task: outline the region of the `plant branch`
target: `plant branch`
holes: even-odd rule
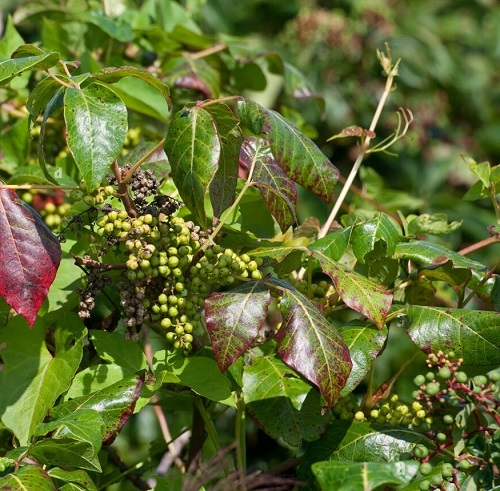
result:
[[[371,139],[370,134],[367,134],[362,143],[360,152],[336,202],[327,220],[318,234],[318,239],[326,236],[340,209],[368,151]],[[399,63],[399,59],[391,68],[386,68],[387,78],[384,90],[380,99],[376,110],[369,128],[369,132],[374,132],[384,106],[392,89],[394,80],[398,73],[397,68]],[[389,60],[384,54],[378,53],[383,63]]]
[[[55,75],[49,70],[45,70],[48,75],[58,83],[63,86],[67,88],[79,88],[79,86],[77,84],[73,83],[68,83],[64,81]]]
[[[459,251],[458,250],[458,254],[463,255],[467,255],[495,243],[500,243],[500,236],[494,235],[464,248]]]
[[[194,53],[187,53],[189,52],[184,53],[184,56],[192,60],[203,58],[227,49],[227,45],[223,43],[218,43],[208,48],[198,52]]]
[[[122,183],[128,184],[131,178],[137,169],[145,162],[156,152],[162,147],[166,139],[164,138],[142,157],[138,160],[121,180]]]
[[[128,183],[122,180],[121,170],[116,160],[115,160],[111,166],[112,171],[117,181],[118,185],[117,195],[121,199],[128,214],[133,217],[137,217],[137,211],[134,203],[130,195],[129,190]]]

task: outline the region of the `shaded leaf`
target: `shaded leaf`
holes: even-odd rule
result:
[[[127,130],[127,110],[122,100],[108,87],[99,83],[94,83],[82,89],[73,87],[66,89],[64,96],[64,115],[67,133],[67,143],[78,167],[87,186],[91,190],[97,188],[108,171],[111,164],[118,156],[124,144]]]
[[[0,413],[2,422],[11,430],[22,445],[28,444],[32,434],[45,417],[57,398],[68,388],[81,360],[83,352],[83,337],[86,332],[82,322],[75,313],[62,314],[56,324],[53,334],[55,346],[55,354],[49,352],[45,344],[45,326],[40,322],[30,331],[20,317],[16,317],[8,324],[0,329],[0,346],[3,346],[2,357],[5,365],[4,370],[0,372]]]
[[[412,235],[416,236],[421,234],[445,235],[457,230],[461,227],[463,221],[455,221],[448,223],[447,215],[443,213],[431,214],[411,215],[407,217],[408,225],[408,235]]]
[[[377,242],[381,241],[386,245],[385,250],[385,256],[390,257],[394,252],[395,248],[401,237],[401,233],[396,226],[391,218],[386,213],[378,213],[374,218],[354,226],[352,231],[351,238],[353,250],[356,257],[361,263],[365,263],[365,256],[370,252],[374,250]]]
[[[132,41],[135,38],[134,33],[130,25],[121,19],[113,18],[108,15],[103,11],[93,9],[85,13],[81,16],[81,20],[84,22],[90,23],[98,27],[112,38],[124,43]]]
[[[270,302],[270,291],[260,282],[250,282],[226,292],[215,293],[205,300],[205,319],[215,357],[221,371],[223,372],[250,347],[257,336],[266,319]]]
[[[388,292],[384,286],[369,279],[362,275],[348,269],[340,263],[336,262],[319,250],[311,249],[310,253],[314,258],[318,260],[324,273],[328,275],[332,280],[338,294],[346,305],[367,317],[374,322],[377,327],[382,328],[392,304],[393,293]]]
[[[30,123],[32,123],[45,109],[51,99],[55,96],[57,91],[61,89],[62,92],[61,84],[52,78],[48,77],[38,83],[31,92],[26,103],[26,107],[30,114]]]
[[[328,409],[334,404],[346,382],[352,366],[348,349],[338,331],[324,317],[322,308],[294,289],[289,289],[291,285],[274,279],[272,283],[284,289],[280,307],[282,315],[282,324],[276,335],[279,344],[278,352],[283,361],[319,388]]]
[[[171,106],[169,87],[152,74],[146,70],[131,66],[124,66],[120,67],[110,67],[104,68],[92,74],[91,77],[106,83],[115,83],[126,77],[133,77],[142,80],[162,94],[170,109]]]
[[[419,462],[412,460],[386,463],[337,461],[323,462],[317,462],[312,465],[312,471],[316,478],[321,488],[325,490],[348,491],[355,489],[374,489],[380,486],[399,486],[407,484],[414,478],[418,471],[419,467]]]
[[[140,395],[141,389],[144,383],[144,374],[137,376],[132,376],[126,377],[116,383],[98,391],[88,395],[77,397],[57,406],[51,411],[50,415],[52,419],[59,419],[65,416],[73,414],[82,409],[92,409],[98,412],[104,423],[104,427],[102,441],[106,443],[112,443],[117,434],[133,412],[135,404]]]
[[[243,369],[243,390],[246,406],[257,423],[267,434],[276,439],[282,439],[288,444],[296,447],[300,445],[303,439],[315,439],[324,430],[330,416],[322,416],[319,395],[311,386],[298,376],[277,357],[254,357],[249,365],[245,365]]]
[[[38,48],[32,45],[23,45],[13,52],[10,59],[0,59],[0,86],[4,85],[18,75],[25,71],[30,70],[47,69],[57,64],[59,60],[59,54],[55,52],[45,52]]]
[[[209,112],[200,107],[194,107],[182,110],[175,114],[171,122],[164,147],[172,169],[172,177],[182,199],[185,204],[201,225],[205,225],[206,217],[204,202],[205,195],[212,180],[218,168],[218,164],[221,153],[221,142],[213,119]]]
[[[406,313],[411,324],[407,332],[414,343],[425,353],[436,352],[440,350],[444,352],[454,351],[457,358],[462,358],[465,365],[488,365],[500,363],[500,313],[496,312],[420,306],[409,306]]]
[[[264,135],[269,142],[272,154],[281,168],[291,179],[300,184],[319,196],[327,203],[332,199],[333,191],[339,175],[338,169],[331,163],[314,143],[310,140],[292,123],[277,112],[267,109],[252,101],[242,99],[238,101],[239,114],[243,124],[258,136]]]
[[[0,189],[0,262],[2,266],[2,274],[0,278],[0,294],[11,307],[28,321],[29,325],[33,326],[38,312],[56,275],[60,261],[61,251],[58,240],[35,211],[23,203],[12,189]]]
[[[436,267],[421,268],[418,272],[418,278],[420,279],[424,278],[430,281],[443,281],[450,285],[457,291],[462,289],[468,282],[471,278],[472,274],[469,268],[454,268],[451,259],[443,264]]]
[[[261,192],[266,206],[277,222],[281,230],[285,231],[292,225],[297,222],[297,219],[295,211],[297,203],[297,192],[295,184],[283,171],[278,165],[265,141],[261,139],[251,138],[247,137],[243,143],[240,156],[240,162],[242,162],[249,168],[253,167],[253,172],[251,178]]]
[[[90,477],[86,471],[82,470],[72,470],[70,471],[55,467],[56,468],[51,468],[47,473],[54,479],[60,480],[67,483],[71,483],[81,485],[87,491],[97,491],[97,488]]]
[[[145,369],[148,367],[145,355],[139,344],[133,341],[125,339],[123,335],[104,331],[92,330],[90,337],[98,355],[105,361],[118,365],[127,369],[131,374]]]
[[[218,137],[220,142],[220,154],[217,171],[215,173],[209,187],[210,199],[212,204],[214,216],[218,220],[224,211],[232,205],[235,199],[236,188],[238,173],[238,162],[243,136],[239,124],[230,108],[224,104],[210,104],[206,109],[212,117],[217,128]]]
[[[57,488],[45,470],[40,466],[28,465],[30,466],[23,466],[14,473],[10,473],[0,478],[0,491],[26,490],[49,491],[57,491]]]
[[[339,330],[349,350],[352,363],[352,369],[346,384],[340,394],[343,398],[354,390],[362,381],[373,365],[376,358],[385,344],[388,334],[387,326],[383,326],[382,329],[377,329],[372,323],[356,323],[340,327]]]

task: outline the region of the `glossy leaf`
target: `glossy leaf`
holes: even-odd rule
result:
[[[60,260],[61,252],[59,242],[37,213],[29,207],[24,205],[12,189],[0,189],[0,262],[2,266],[2,273],[0,277],[0,294],[11,307],[28,321],[29,325],[33,326],[38,312],[56,275]]]
[[[322,238],[311,243],[308,247],[309,250],[321,252],[327,257],[335,261],[339,261],[342,257],[349,246],[350,238],[352,231],[352,227],[346,227],[331,233]]]
[[[303,439],[316,439],[325,428],[329,418],[321,415],[320,399],[316,391],[307,383],[295,373],[277,357],[254,357],[250,364],[243,366],[243,390],[246,406],[257,423],[267,434],[276,439],[282,438],[287,444],[296,447],[300,446]]]
[[[217,170],[221,152],[221,142],[213,118],[209,112],[200,107],[194,107],[177,112],[172,119],[166,139],[164,147],[172,169],[172,177],[182,199],[188,208],[193,214],[200,224],[205,225],[206,219],[204,200],[210,184]]]
[[[123,66],[118,68],[114,67],[104,68],[90,75],[91,77],[102,82],[110,84],[116,83],[126,77],[133,77],[141,80],[145,82],[162,94],[169,107],[171,106],[169,87],[152,74],[146,70],[131,66]]]
[[[326,320],[320,307],[296,290],[289,290],[287,284],[274,280],[274,283],[285,288],[280,305],[282,316],[282,324],[276,335],[279,344],[278,352],[283,361],[318,387],[326,403],[326,407],[330,408],[335,402],[346,383],[352,366],[348,349],[338,331]]]
[[[317,462],[312,465],[312,471],[316,478],[321,488],[325,490],[348,491],[355,489],[374,489],[383,486],[400,486],[408,484],[417,474],[419,467],[419,462],[411,460],[386,463],[337,461],[325,462]]]
[[[99,460],[92,446],[88,442],[76,441],[70,438],[64,438],[62,439],[43,439],[37,442],[31,447],[29,455],[41,463],[47,465],[52,465],[64,467],[73,467],[98,472],[102,471]]]
[[[111,164],[118,156],[124,144],[127,130],[127,110],[122,100],[108,87],[99,83],[94,83],[83,88],[67,88],[64,95],[64,115],[67,133],[67,143],[72,153],[76,163],[88,188],[93,189],[97,188],[106,174]]]
[[[266,319],[270,302],[270,291],[260,282],[245,283],[229,291],[215,293],[205,300],[205,319],[215,357],[221,371],[223,372],[250,347],[257,336]]]
[[[374,250],[377,242],[382,241],[385,245],[385,257],[391,257],[397,244],[400,240],[401,234],[391,218],[386,213],[379,213],[372,219],[356,225],[353,228],[351,236],[352,245],[354,254],[361,263],[365,263],[365,256],[370,252]]]
[[[281,168],[289,178],[321,197],[326,202],[330,202],[339,173],[337,168],[331,163],[314,143],[310,140],[292,123],[277,112],[267,109],[253,101],[240,99],[238,103],[240,117],[243,124],[258,136],[264,136],[269,142],[272,154]]]
[[[412,341],[425,353],[436,352],[440,350],[444,352],[454,351],[457,358],[463,358],[465,365],[490,365],[500,363],[500,313],[496,312],[460,309],[452,309],[435,307],[409,306],[406,312],[410,325],[407,332]]]
[[[2,358],[5,364],[4,370],[0,372],[0,413],[2,422],[11,430],[22,445],[27,444],[36,428],[43,420],[58,397],[67,390],[81,360],[83,352],[83,338],[85,331],[83,324],[76,314],[70,313],[61,316],[57,322],[53,334],[55,346],[55,354],[48,351],[45,342],[45,326],[40,322],[30,331],[24,322],[18,316],[0,330],[0,345],[4,347],[2,351]]]
[[[244,165],[247,169],[254,168],[251,177],[252,182],[255,182],[262,195],[264,202],[280,227],[281,231],[286,231],[290,226],[297,222],[297,219],[295,211],[297,203],[297,192],[295,184],[283,171],[278,165],[265,141],[261,139],[251,138],[247,137],[243,143],[240,156],[240,163]]]
[[[388,334],[388,330],[386,326],[381,329],[377,329],[372,323],[356,323],[340,327],[339,330],[349,350],[353,366],[347,382],[340,395],[344,397],[354,390],[362,381],[373,365],[378,355],[386,342]]]
[[[103,331],[93,330],[90,337],[93,345],[98,355],[105,361],[118,365],[127,369],[131,374],[142,370],[147,369],[148,365],[143,351],[138,343],[124,338],[121,334]]]
[[[377,327],[382,328],[392,304],[392,294],[386,290],[384,286],[348,269],[340,263],[336,262],[319,250],[312,249],[311,256],[318,260],[324,273],[328,275],[332,280],[338,294],[347,306],[356,311],[362,314],[374,322]]]
[[[434,214],[422,214],[417,216],[411,215],[407,217],[408,225],[408,235],[412,235],[416,236],[420,234],[446,235],[461,228],[462,222],[456,221],[449,223],[446,215],[442,213],[438,213]]]
[[[0,59],[0,86],[4,85],[18,75],[28,70],[39,70],[47,69],[55,65],[59,60],[59,54],[55,52],[45,52],[31,45],[24,45],[17,49],[12,55],[11,59]]]
[[[49,491],[57,491],[57,488],[49,476],[46,470],[39,466],[30,465],[28,466],[23,466],[14,473],[10,473],[0,477],[0,490],[3,491],[26,490]]]
[[[441,265],[436,267],[421,268],[418,272],[419,279],[425,278],[430,281],[444,281],[456,290],[462,289],[468,282],[472,276],[470,269],[466,268],[454,268],[451,259]]]
[[[213,209],[214,217],[218,219],[226,209],[232,205],[235,199],[236,188],[238,173],[238,162],[243,136],[238,122],[229,107],[224,104],[213,104],[206,107],[206,109],[213,119],[217,129],[218,137],[220,141],[220,154],[217,171],[215,173],[209,187],[210,198]]]
[[[56,467],[49,469],[48,473],[51,477],[51,478],[76,485],[81,485],[85,491],[97,491],[97,488],[90,477],[86,471],[80,470],[66,470]],[[75,488],[76,490],[81,488]]]
[[[102,441],[110,444],[114,439],[119,431],[133,412],[135,404],[140,395],[141,389],[144,383],[144,374],[141,375],[125,377],[118,382],[99,391],[72,399],[62,404],[57,406],[52,410],[50,415],[52,419],[58,419],[73,414],[82,409],[92,409],[98,412],[104,423],[104,427]]]
[[[59,90],[63,91],[60,83],[49,76],[38,83],[31,92],[27,101],[26,106],[30,114],[30,122],[33,122],[45,109],[49,102],[56,94]]]

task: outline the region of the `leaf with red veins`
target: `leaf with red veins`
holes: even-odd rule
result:
[[[257,336],[266,318],[270,301],[270,292],[261,282],[248,282],[228,292],[215,293],[205,300],[206,324],[211,340],[213,351],[220,370],[223,372],[247,350]]]
[[[349,376],[352,366],[349,350],[338,330],[325,319],[321,306],[313,302],[296,290],[285,290],[280,305],[283,320],[281,326],[276,335],[279,345],[278,353],[284,362],[318,387],[326,403],[326,409],[331,408],[336,401]]]
[[[0,262],[2,270],[0,277],[0,294],[13,309],[27,320],[31,328],[34,324],[39,310],[48,293],[50,287],[56,275],[61,256],[61,250],[59,242],[35,211],[23,203],[12,189],[0,189]]]

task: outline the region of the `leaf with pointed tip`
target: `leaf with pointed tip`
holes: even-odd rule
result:
[[[257,336],[266,319],[270,302],[270,291],[260,282],[250,282],[226,292],[215,293],[205,300],[205,314],[207,329],[209,333],[215,358],[222,373],[248,349]]]
[[[69,491],[69,489],[91,491],[99,491],[95,485],[90,477],[86,471],[82,470],[66,470],[56,467],[55,467],[48,470],[48,474],[53,478],[61,481],[75,485],[81,485],[82,488],[76,486],[73,488],[61,488],[61,491]]]
[[[57,81],[50,77],[44,79],[34,87],[29,96],[27,101],[26,106],[30,114],[30,123],[32,123],[45,109],[50,100],[51,100],[59,89],[61,89],[61,84]]]
[[[390,487],[390,488],[403,486],[410,483],[417,474],[419,467],[419,462],[412,460],[383,463],[368,462],[330,461],[317,462],[312,465],[312,471],[322,489],[329,489],[339,491],[350,491],[354,489],[370,489]]]
[[[249,253],[252,257],[256,258],[260,257],[264,259],[269,259],[280,263],[292,253],[297,252],[303,253],[304,247],[307,243],[309,239],[300,238],[295,241],[288,241],[281,243],[270,243],[270,247],[260,247],[249,251]]]
[[[218,219],[226,209],[230,207],[234,202],[238,175],[238,162],[243,136],[238,122],[230,108],[226,104],[212,104],[206,107],[207,112],[211,115],[217,128],[218,137],[220,141],[220,154],[217,171],[215,173],[209,187],[210,198],[213,209],[214,217]]]
[[[61,250],[59,242],[37,213],[29,207],[24,205],[15,192],[10,189],[0,189],[0,262],[2,266],[2,273],[0,277],[0,294],[8,304],[28,321],[29,325],[33,326],[38,312],[56,275],[61,256]]]
[[[202,107],[191,107],[180,111],[174,115],[169,128],[164,147],[172,169],[172,177],[183,201],[199,223],[204,226],[206,222],[206,215],[204,201],[208,188],[217,170],[221,152],[221,143],[214,120],[210,113]]]
[[[283,296],[280,305],[282,316],[282,324],[276,335],[279,344],[278,352],[283,361],[318,387],[326,403],[326,407],[330,408],[335,402],[346,383],[352,366],[348,349],[338,330],[329,323],[324,317],[321,306],[313,302],[285,282],[273,279],[272,283],[283,289]]]
[[[318,251],[322,253],[333,260],[338,261],[341,259],[348,247],[352,231],[352,227],[347,227],[333,232],[320,239],[313,242],[307,247],[311,250]]]
[[[327,204],[332,198],[334,188],[338,179],[339,171],[326,157],[316,145],[308,138],[292,123],[280,114],[274,111],[267,109],[255,102],[239,98],[238,103],[239,115],[243,124],[258,136],[264,135],[269,142],[272,154],[281,168],[292,180],[305,187],[322,198]]]
[[[121,67],[112,67],[104,68],[90,75],[94,79],[99,80],[105,83],[115,83],[126,77],[134,77],[144,81],[154,88],[158,90],[163,96],[168,105],[169,109],[171,106],[169,87],[152,74],[146,70],[131,66],[123,66]]]
[[[299,447],[303,439],[309,440],[317,438],[324,430],[329,419],[328,415],[322,416],[319,395],[311,386],[298,376],[277,357],[254,357],[249,365],[245,365],[243,369],[243,392],[246,406],[257,423],[267,434],[276,439],[282,438],[288,445]]]
[[[65,416],[73,414],[82,409],[92,409],[98,412],[104,423],[104,429],[102,433],[102,441],[108,443],[112,443],[118,433],[133,412],[135,404],[140,395],[141,389],[144,383],[144,373],[139,376],[129,376],[112,385],[91,394],[75,398],[53,408],[50,414],[52,419],[59,419]]]
[[[14,473],[9,473],[4,476],[0,477],[0,490],[4,491],[19,490],[57,491],[57,488],[49,476],[46,470],[40,466],[28,465],[20,468]]]
[[[372,320],[380,330],[383,326],[392,304],[393,293],[388,292],[384,286],[367,278],[362,275],[350,270],[341,264],[333,260],[323,252],[310,247],[310,253],[314,258],[318,260],[324,273],[328,275],[332,280],[338,294],[342,299],[346,305]]]
[[[374,218],[354,226],[352,232],[351,238],[353,250],[356,257],[361,263],[365,263],[365,257],[369,252],[373,251],[377,242],[381,241],[386,244],[385,251],[385,257],[391,257],[397,244],[401,239],[401,233],[396,226],[391,218],[386,213],[378,213]]]
[[[24,45],[17,49],[12,55],[11,59],[0,59],[0,86],[4,85],[15,77],[25,71],[30,70],[47,69],[57,64],[59,60],[59,54],[56,52],[45,52],[32,45]]]
[[[55,354],[48,351],[45,342],[46,326],[41,322],[37,322],[31,332],[21,317],[15,317],[5,326],[0,329],[0,343],[4,348],[1,355],[5,365],[4,370],[0,371],[0,414],[2,422],[11,430],[22,445],[27,444],[36,428],[43,420],[58,397],[67,390],[80,363],[83,353],[83,338],[86,332],[82,322],[75,313],[65,313],[57,320],[53,333],[55,345]]]
[[[67,137],[67,143],[85,182],[90,190],[97,188],[109,170],[111,164],[118,156],[124,144],[128,126],[127,117],[127,110],[122,100],[108,87],[99,83],[94,83],[81,89],[72,87],[66,89],[64,96],[64,118],[66,123]]]
[[[388,334],[388,329],[384,325],[382,329],[378,329],[371,323],[362,323],[358,322],[340,327],[339,330],[349,350],[353,366],[345,387],[341,391],[340,395],[344,397],[350,393],[360,384],[372,367],[376,358],[386,342]]]
[[[498,312],[418,306],[409,306],[406,312],[410,325],[407,332],[412,341],[425,353],[436,352],[440,350],[446,353],[451,351],[455,352],[456,358],[463,358],[464,364],[471,365],[491,365],[500,363],[500,316]]]
[[[261,192],[266,206],[277,222],[281,230],[285,231],[292,225],[297,222],[297,219],[295,211],[297,203],[297,192],[295,184],[283,171],[278,165],[265,141],[259,138],[247,137],[243,143],[240,156],[240,160],[247,168],[251,168],[253,162],[253,172],[251,178]]]
[[[454,288],[456,290],[460,290],[468,283],[472,276],[470,269],[466,268],[454,268],[451,259],[441,265],[434,267],[421,268],[418,272],[418,278],[420,279],[424,278],[430,281],[443,281]]]

